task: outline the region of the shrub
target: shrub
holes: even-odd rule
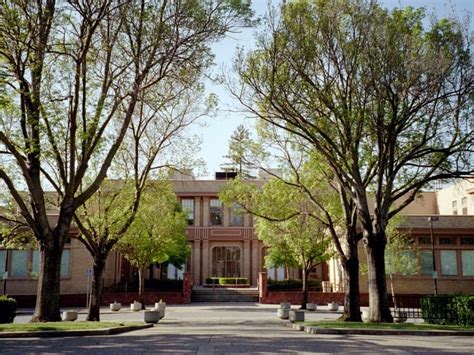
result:
[[[294,279],[283,280],[277,281],[269,279],[267,284],[268,290],[302,290],[302,280]],[[315,291],[321,291],[321,281],[317,280],[308,280],[307,286],[308,290]]]
[[[240,285],[244,284],[248,284],[248,280],[247,278],[229,277],[209,277],[211,278],[206,278],[206,284],[211,285],[234,285],[238,284]]]
[[[424,321],[431,324],[454,324],[467,326],[470,325],[474,325],[474,296],[452,295],[442,295],[438,296],[429,296],[421,298],[421,310]]]
[[[0,323],[12,323],[16,315],[17,301],[14,299],[4,295],[5,296],[0,296]]]

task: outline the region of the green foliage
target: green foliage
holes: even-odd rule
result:
[[[13,321],[16,315],[17,302],[16,300],[5,295],[1,295],[3,296],[0,296],[0,323],[13,323]]]
[[[239,173],[242,178],[255,178],[252,175],[252,166],[246,157],[248,151],[252,151],[256,147],[251,138],[250,131],[242,125],[239,125],[233,133],[229,141],[229,146],[227,155],[223,156],[229,161],[221,166],[225,171],[234,171]]]
[[[211,285],[245,285],[249,284],[249,283],[247,278],[239,277],[209,277],[211,278],[206,278],[206,284]]]
[[[418,262],[416,245],[412,237],[405,233],[397,229],[401,222],[402,217],[398,216],[392,218],[386,231],[387,237],[387,243],[385,251],[385,268],[387,274],[392,274],[413,275],[417,273],[418,267]]]
[[[421,299],[421,310],[424,321],[431,324],[455,324],[465,326],[470,326],[474,325],[474,296],[454,295],[440,295],[436,296],[426,296]]]
[[[275,280],[269,279],[267,285],[269,290],[277,291],[278,290],[297,290],[295,289],[302,290],[302,280],[293,279],[283,280]],[[317,280],[308,280],[307,286],[309,290],[314,291],[321,291],[322,289],[321,281]]]
[[[190,250],[185,232],[187,225],[187,218],[186,213],[182,212],[170,185],[162,181],[158,181],[149,185],[145,191],[136,217],[132,224],[123,237],[118,242],[116,247],[130,262],[134,267],[143,268],[152,263],[163,263],[172,259],[176,263],[185,261],[190,252]]]

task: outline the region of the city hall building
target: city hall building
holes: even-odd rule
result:
[[[176,279],[182,278],[183,272],[190,272],[194,286],[203,286],[209,277],[246,277],[250,286],[257,287],[259,272],[266,271],[271,279],[300,278],[299,270],[280,268],[265,270],[264,259],[267,247],[256,236],[252,216],[241,213],[232,206],[225,205],[219,199],[219,193],[232,176],[227,173],[216,173],[216,180],[199,180],[188,178],[171,180],[177,197],[184,210],[188,211],[188,223],[187,234],[191,250],[191,254],[182,270],[170,266],[151,265],[148,271],[147,279],[157,279],[161,278]],[[474,294],[474,178],[437,191],[420,193],[414,202],[403,211],[404,217],[400,228],[412,236],[418,249],[419,269],[414,276],[395,275],[396,286],[398,294],[433,294],[433,256],[435,263],[439,293],[457,293]],[[34,295],[36,291],[39,259],[39,252],[35,250],[0,250],[0,270],[6,270],[7,278],[6,292],[10,295]],[[84,246],[75,238],[79,231],[73,227],[63,253],[61,268],[61,294],[85,294],[90,283],[92,260]],[[107,261],[104,281],[106,289],[126,291],[136,280],[136,271],[118,252],[112,252]],[[337,257],[327,263],[320,264],[311,277],[323,281],[328,281],[333,292],[342,292],[342,273]],[[367,292],[367,278],[362,274],[360,284],[362,293]],[[249,184],[263,185],[264,180],[248,180]],[[362,263],[365,259],[365,254],[360,242],[360,257]],[[51,211],[51,223],[54,223],[54,211]]]

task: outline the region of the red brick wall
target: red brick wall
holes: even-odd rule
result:
[[[168,304],[188,304],[191,302],[192,284],[192,277],[190,273],[184,273],[183,278],[183,291],[157,292],[145,291],[145,304],[153,304],[161,299]],[[129,303],[133,303],[133,301],[138,299],[138,293],[110,292],[112,293],[104,293],[102,303],[103,306],[107,306],[115,301],[123,304],[124,306]],[[60,296],[60,303],[61,307],[86,307],[86,294],[65,294]],[[18,307],[23,308],[29,307],[30,308],[35,306],[36,299],[36,295],[17,295],[19,296],[11,296],[16,299],[18,303]]]

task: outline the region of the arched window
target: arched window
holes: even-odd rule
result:
[[[212,250],[212,277],[241,277],[241,251],[239,247],[233,246],[224,246],[220,247],[214,247]]]

